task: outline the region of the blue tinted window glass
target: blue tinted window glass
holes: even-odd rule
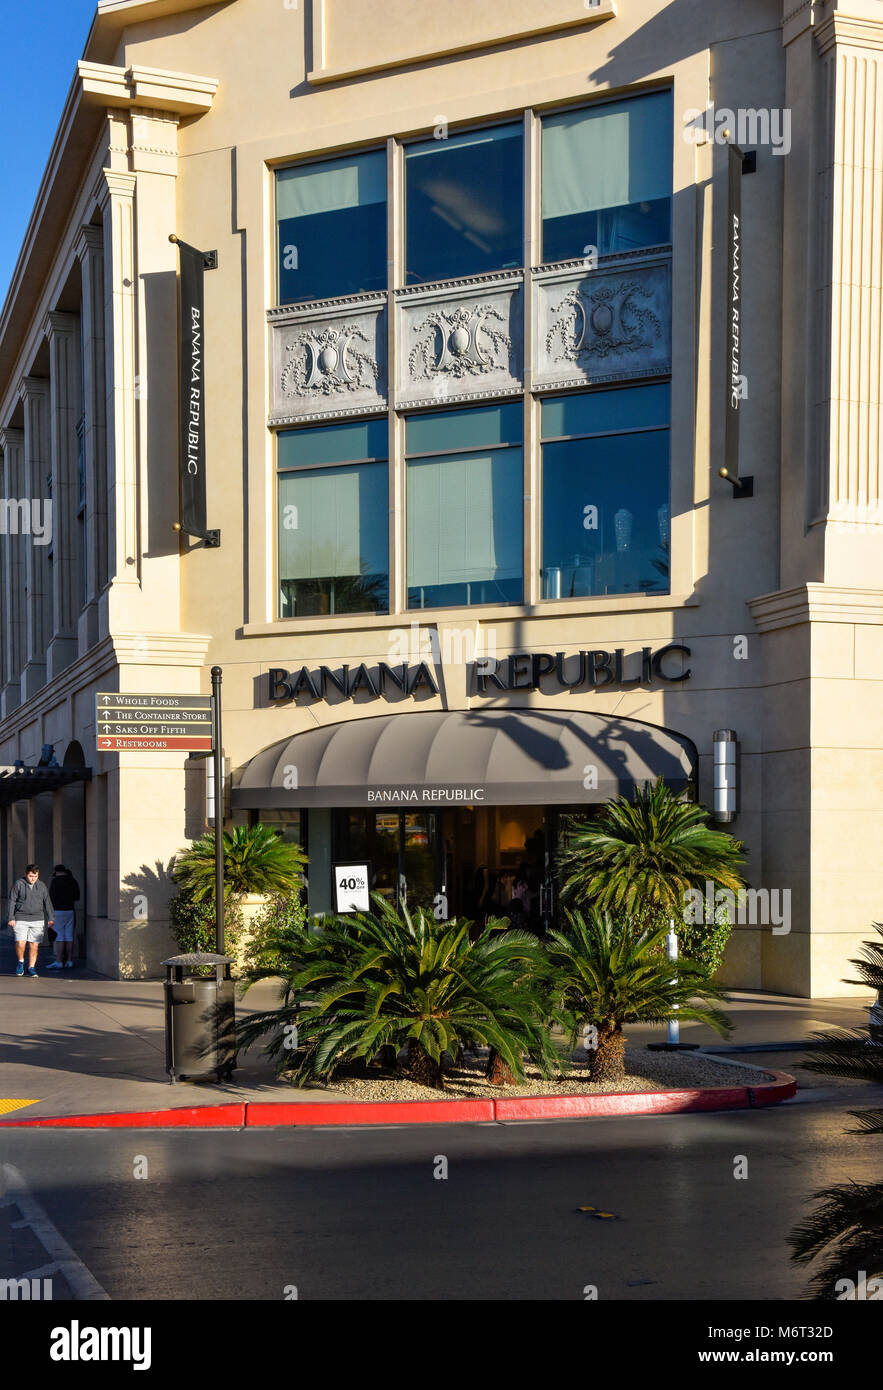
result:
[[[408,146],[405,152],[406,220],[406,283],[424,283],[522,266],[523,253],[523,212],[522,129],[520,124],[496,127],[438,140],[433,139]]]
[[[541,431],[543,439],[669,425],[670,388],[668,383],[656,383],[648,386],[605,391],[581,392],[546,399],[542,402]]]
[[[414,454],[482,448],[505,444],[519,444],[522,440],[523,409],[520,402],[512,402],[493,406],[453,411],[427,413],[408,417],[406,425],[406,449],[408,454]]]
[[[283,303],[383,290],[387,288],[386,151],[372,152],[283,169],[276,173],[279,303]]]
[[[350,466],[345,465],[280,474],[279,481],[279,565],[280,617],[296,617],[386,610],[388,606],[388,491],[387,468],[381,463]]]
[[[550,599],[612,594],[670,591],[669,435],[667,429],[633,434],[547,443],[543,447],[542,527],[543,543],[543,597]]]
[[[341,425],[283,431],[278,434],[278,468],[282,470],[298,467],[363,459],[385,459],[388,451],[388,436],[387,421],[385,417],[381,419],[354,422]]]
[[[544,262],[582,257],[592,245],[600,256],[671,241],[670,209],[672,186],[672,93],[662,91],[549,116],[543,119],[541,184]]]

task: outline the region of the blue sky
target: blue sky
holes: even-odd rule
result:
[[[0,227],[0,305],[5,297],[76,65],[81,56],[96,6],[95,0],[28,0],[27,4],[8,1],[2,5],[4,80],[0,88],[0,148],[4,177],[4,204]]]

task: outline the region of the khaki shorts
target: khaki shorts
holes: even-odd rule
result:
[[[13,927],[15,942],[39,943],[43,941],[44,933],[44,926],[42,922],[25,921],[16,919]]]

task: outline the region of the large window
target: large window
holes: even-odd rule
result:
[[[279,304],[387,289],[386,152],[376,151],[278,170],[276,177],[276,202]]]
[[[545,117],[542,132],[542,182],[543,262],[583,257],[588,246],[597,247],[597,255],[607,255],[671,241],[670,208],[672,181],[672,106],[670,92],[655,93]]]
[[[405,150],[406,212],[406,281],[410,285],[520,267],[523,259],[523,216],[522,125],[513,124],[411,144]]]
[[[385,418],[342,425],[284,431],[278,435],[278,509],[280,617],[296,617],[386,610],[388,606],[388,528],[387,423]]]
[[[522,506],[523,484],[522,445],[522,403],[507,404],[413,416],[407,420],[407,576],[409,608],[424,608],[521,601],[523,593],[522,570]]]
[[[542,402],[542,557],[543,597],[549,599],[611,594],[669,592],[670,578],[669,447],[669,387],[667,383],[554,397]]]

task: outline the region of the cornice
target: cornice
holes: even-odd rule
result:
[[[449,294],[454,295],[473,290],[480,291],[507,284],[519,285],[523,283],[524,273],[522,269],[516,269],[474,276],[401,287],[394,290],[396,300],[430,295]]]
[[[75,246],[75,252],[80,261],[84,260],[91,254],[103,252],[104,246],[104,237],[102,228],[87,223],[80,228]]]
[[[820,54],[824,54],[835,46],[843,46],[865,48],[883,51],[883,12],[880,20],[834,12],[819,23],[815,30],[816,45]]]
[[[814,622],[881,625],[883,621],[883,590],[843,588],[816,583],[808,584],[760,596],[748,601],[758,631],[763,632]]]
[[[350,312],[363,311],[374,307],[381,308],[385,306],[387,298],[386,290],[361,294],[306,301],[300,304],[275,307],[267,311],[268,321],[275,323],[300,322],[319,315],[325,316],[328,311],[337,313],[342,316]]]
[[[166,18],[200,9],[207,10],[220,10],[235,0],[98,0],[95,17],[85,46],[84,57],[99,62],[106,62],[114,55],[126,29],[147,21]]]
[[[23,446],[24,440],[24,430],[18,427],[9,426],[0,426],[0,448],[4,453],[10,446],[19,447]]]
[[[50,340],[57,335],[66,335],[70,336],[79,331],[79,315],[57,310],[52,310],[47,313],[43,327],[43,335]]]
[[[218,80],[135,65],[123,68],[81,60],[76,68],[85,104],[107,108],[124,108],[132,110],[154,110],[165,115],[187,116],[202,113],[210,109],[219,84]]]

